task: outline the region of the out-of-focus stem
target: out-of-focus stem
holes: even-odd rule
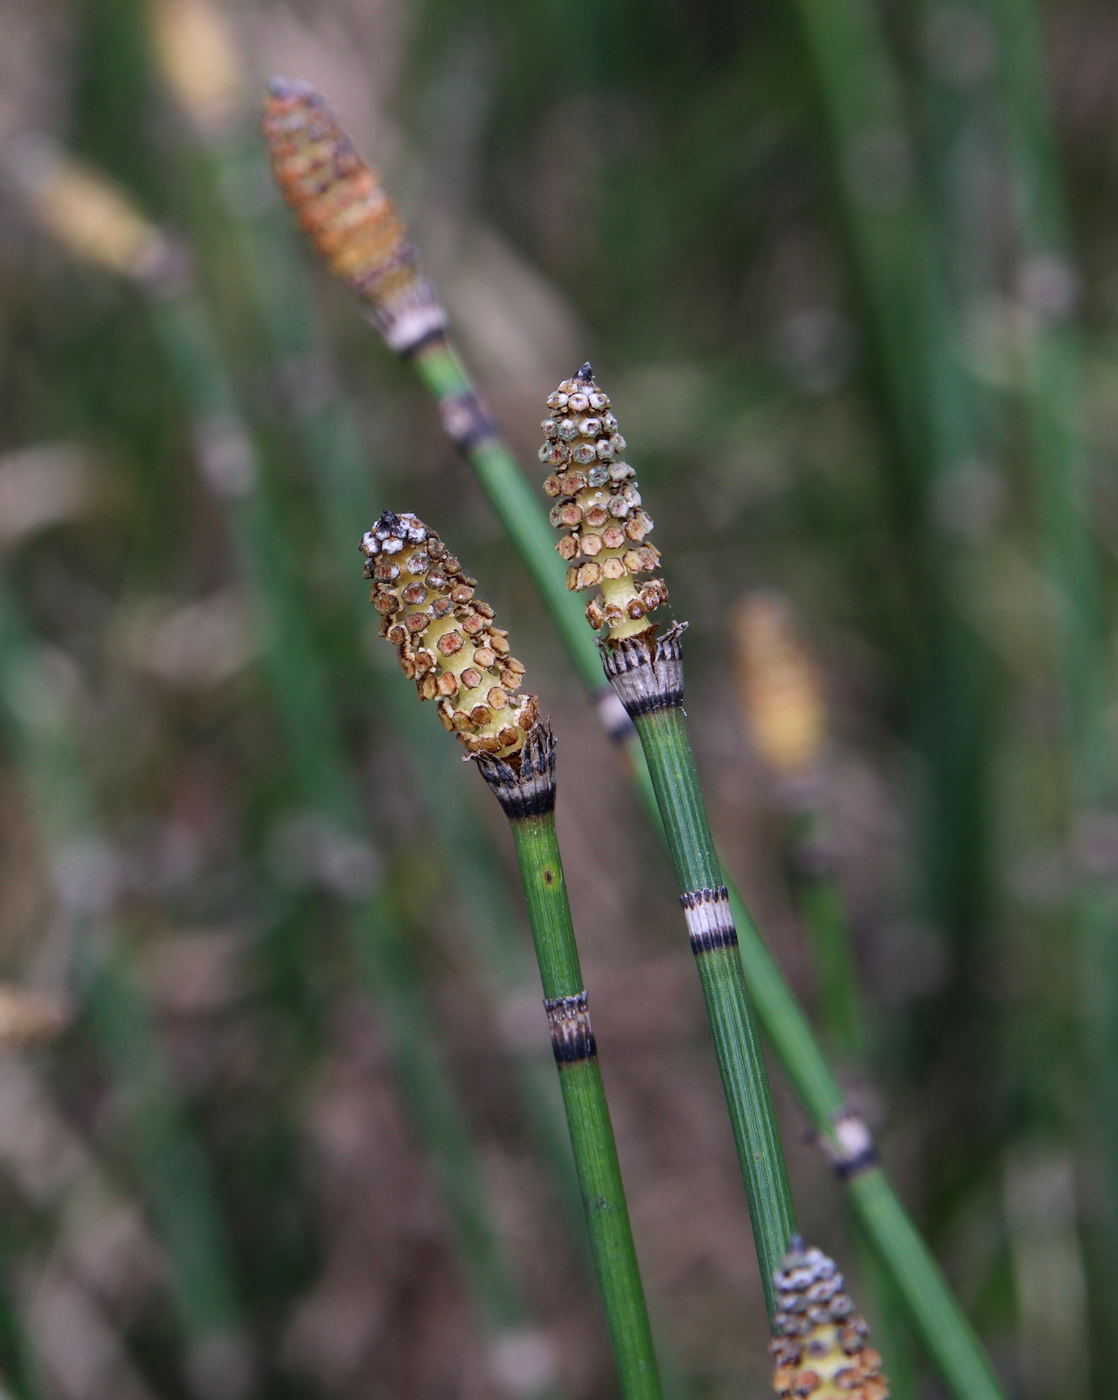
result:
[[[985,841],[991,692],[989,652],[958,603],[969,575],[970,549],[960,522],[951,523],[966,478],[980,464],[972,386],[958,362],[958,308],[949,308],[942,259],[920,184],[897,73],[878,14],[866,0],[835,6],[823,0],[794,0],[815,80],[847,241],[851,271],[862,303],[884,424],[894,447],[885,465],[885,493],[891,505],[895,561],[916,618],[905,626],[899,649],[908,653],[907,700],[912,734],[926,761],[920,899],[961,963],[973,956],[984,922],[990,875]]]
[[[1111,612],[1106,605],[1096,538],[1091,522],[1090,464],[1084,438],[1080,392],[1081,368],[1075,313],[1078,288],[1050,99],[1042,16],[1032,0],[985,0],[982,8],[998,40],[997,89],[1016,224],[1016,295],[1023,334],[1016,387],[1021,397],[1040,554],[1051,599],[1049,637],[1059,705],[1057,734],[1063,751],[1066,831],[1074,875],[1070,904],[1071,926],[1077,944],[1083,1050],[1091,1085],[1092,1120],[1087,1128],[1105,1162],[1109,1189],[1101,1192],[1098,1219],[1104,1241],[1094,1259],[1112,1298],[1117,1287],[1118,1215],[1113,1203],[1118,1174],[1118,1102],[1113,1091],[1113,1068],[1118,1058],[1118,885],[1112,860],[1093,849],[1118,809],[1118,783],[1109,731],[1114,692],[1111,670]],[[1098,1338],[1112,1367],[1116,1351],[1111,1329]]]
[[[0,706],[7,742],[29,793],[40,840],[53,873],[59,905],[55,936],[45,949],[41,974],[60,984],[76,980],[91,1006],[94,1029],[120,1092],[125,1128],[172,1267],[171,1286],[184,1331],[199,1367],[220,1356],[234,1395],[244,1393],[251,1379],[231,1256],[204,1157],[188,1124],[135,973],[120,950],[108,947],[106,923],[112,904],[112,855],[98,827],[94,801],[83,780],[83,760],[72,714],[27,631],[13,599],[0,584]]]
[[[368,994],[382,1005],[419,1129],[441,1185],[462,1267],[496,1346],[525,1329],[526,1307],[492,1221],[470,1137],[440,1062],[433,1025],[423,1017],[418,972],[398,928],[390,901],[371,876],[375,858],[367,838],[359,793],[344,756],[337,721],[293,570],[293,551],[280,528],[265,469],[247,429],[203,306],[192,288],[188,257],[136,211],[128,199],[93,173],[76,170],[59,152],[39,146],[23,158],[14,172],[43,223],[79,256],[132,278],[147,294],[154,327],[189,415],[199,467],[227,524],[231,545],[263,639],[264,664],[284,738],[286,759],[301,802],[325,820],[329,838],[347,846],[364,873],[343,890],[345,927]],[[527,1393],[551,1394],[550,1377],[542,1368]]]

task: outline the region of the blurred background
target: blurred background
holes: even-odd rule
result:
[[[356,545],[375,510],[413,510],[443,533],[497,610],[560,741],[559,829],[639,1251],[673,1396],[705,1400],[768,1394],[767,1328],[733,1144],[670,874],[542,607],[427,397],[305,250],[271,186],[255,124],[267,77],[278,71],[319,85],[402,206],[478,380],[533,481],[546,394],[589,358],[628,438],[678,617],[688,619],[688,710],[720,848],[1014,1398],[1112,1397],[1118,1298],[1118,820],[1114,766],[1118,412],[1118,18],[1094,0],[920,0],[495,3],[473,0],[2,0],[0,118],[0,1039],[0,1374],[19,1399],[614,1396],[611,1362],[580,1226],[511,846],[501,813],[376,638]],[[840,1190],[770,1056],[804,1234],[837,1256],[881,1342],[899,1399],[944,1395],[845,1221]],[[96,205],[90,175],[109,178],[164,234]]]

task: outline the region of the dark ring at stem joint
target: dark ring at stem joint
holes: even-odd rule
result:
[[[402,346],[397,352],[401,359],[409,361],[414,359],[435,344],[446,341],[446,327],[431,327],[423,332],[413,341]]]
[[[593,698],[600,719],[608,737],[612,742],[620,744],[628,741],[637,731],[619,696],[610,685],[593,693]]]
[[[860,1116],[849,1109],[842,1109],[833,1119],[834,1140],[820,1135],[820,1142],[831,1163],[835,1175],[840,1181],[847,1182],[878,1165],[879,1155],[875,1144],[867,1126]]]
[[[672,624],[659,638],[650,629],[637,636],[620,640],[599,642],[605,673],[631,719],[679,705],[683,700],[684,680],[680,639],[687,623]]]
[[[596,1055],[596,1045],[589,1018],[587,994],[584,990],[575,995],[545,1000],[544,1004],[550,1027],[553,1052],[556,1062],[560,1064],[589,1060]]]
[[[482,442],[494,439],[498,436],[498,429],[488,410],[475,390],[471,388],[457,395],[448,396],[439,400],[439,411],[444,429],[460,452],[467,454]]]
[[[738,946],[738,937],[729,904],[728,892],[725,886],[706,888],[683,894],[680,899],[689,931],[693,953],[698,954]]]
[[[519,766],[483,753],[474,756],[479,770],[510,820],[514,820],[543,815],[553,810],[555,805],[555,742],[547,721],[539,720],[529,732],[518,755]]]

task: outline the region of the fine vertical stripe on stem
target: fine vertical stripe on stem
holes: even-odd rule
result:
[[[660,1387],[615,1145],[581,975],[552,810],[510,820],[538,961],[554,1050],[595,1263],[607,1309],[610,1332],[626,1396],[659,1396]]]
[[[737,948],[737,937],[687,733],[683,708],[682,624],[673,625],[659,638],[647,618],[668,599],[664,579],[639,580],[659,565],[659,551],[647,541],[654,524],[644,508],[632,465],[622,459],[626,444],[610,405],[587,364],[549,395],[540,458],[551,470],[543,489],[554,501],[550,523],[564,532],[555,548],[568,565],[566,584],[571,592],[600,587],[585,607],[591,627],[607,629],[601,649],[605,673],[639,734],[673,863],[707,1010],[745,1186],[770,1322],[777,1308],[772,1281],[797,1226],[768,1078]]]
[[[549,398],[542,459],[553,469],[544,490],[557,501],[551,521],[569,531],[556,547],[569,564],[567,583],[573,591],[600,585],[603,592],[586,606],[588,622],[609,629],[602,650],[607,674],[644,741],[654,784],[665,758],[646,742],[649,715],[678,709],[683,745],[672,747],[675,783],[661,773],[656,792],[673,790],[661,813],[675,863],[687,879],[709,880],[717,868],[700,794],[684,776],[692,763],[682,723],[683,676],[678,624],[658,640],[645,615],[667,597],[662,580],[640,585],[634,576],[655,567],[659,554],[642,543],[652,528],[628,464],[617,460],[626,445],[587,364]],[[989,1365],[925,1247],[878,1170],[876,1150],[864,1124],[843,1105],[841,1091],[739,897],[729,897],[733,920],[717,913],[721,900],[702,901],[693,912],[692,940],[738,942],[749,987],[770,1013],[770,1030],[819,1128],[822,1142],[841,1181],[873,1183],[851,1193],[855,1207],[944,1374],[967,1384],[958,1394],[988,1400],[999,1393]],[[736,919],[746,934],[743,942],[734,931]]]
[[[675,628],[662,639],[656,659],[662,669],[670,654],[676,661],[675,673],[659,695],[649,687],[633,688],[634,670],[627,671],[629,686],[622,698],[633,717],[645,752],[676,874],[711,1027],[747,1195],[769,1316],[777,1306],[772,1281],[797,1225],[765,1065],[744,975],[727,891],[722,880],[687,734],[682,707],[682,666]],[[636,640],[622,644],[627,659],[645,645]],[[639,671],[655,682],[652,663]]]

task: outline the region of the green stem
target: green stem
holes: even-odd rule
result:
[[[544,813],[509,820],[520,867],[545,1000],[551,1013],[559,1076],[592,1249],[625,1400],[660,1400],[661,1388],[611,1123],[585,1004],[585,995],[552,809]],[[565,1042],[556,1039],[554,1015],[580,998],[585,1029]]]
[[[975,381],[957,350],[964,333],[959,308],[951,305],[942,260],[965,242],[936,230],[920,183],[899,76],[878,9],[870,0],[790,0],[800,23],[827,141],[853,285],[859,296],[883,422],[894,449],[885,455],[883,488],[891,516],[890,538],[898,577],[904,580],[908,616],[898,617],[897,650],[904,660],[909,731],[926,760],[921,823],[920,896],[926,912],[952,946],[956,964],[965,966],[986,929],[991,876],[984,818],[988,794],[993,662],[984,638],[960,600],[968,597],[977,543],[946,522],[942,503],[956,497],[961,475],[992,455],[980,431]]]
[[[202,1348],[216,1341],[231,1344],[243,1325],[233,1287],[233,1267],[218,1203],[209,1187],[208,1167],[202,1148],[191,1131],[170,1070],[160,1049],[151,1011],[122,949],[116,948],[98,952],[86,946],[78,960],[99,1040],[112,1070],[123,1109],[124,1127],[163,1240],[175,1265],[171,1282],[188,1337]]]
[[[767,1306],[771,1318],[777,1307],[772,1280],[796,1230],[796,1220],[769,1082],[752,1007],[735,939],[727,936],[714,947],[692,940],[747,1196]],[[723,884],[681,706],[673,705],[638,716],[635,723],[643,746],[680,890],[685,898],[697,892],[716,892]]]
[[[792,814],[787,827],[793,870],[794,891],[812,949],[818,987],[818,999],[829,1048],[841,1064],[864,1072],[866,1055],[865,1020],[859,992],[854,948],[843,895],[825,847],[824,819],[820,810],[810,805]]]
[[[10,1249],[8,1240],[0,1237],[0,1265],[3,1269],[4,1278],[0,1286],[0,1364],[3,1368],[0,1384],[0,1400],[40,1400],[44,1393],[36,1359],[17,1307],[9,1281]]]
[[[857,991],[857,980],[841,893],[833,878],[808,876],[799,883],[798,892],[805,928],[811,942],[819,986],[819,1000],[831,1048],[841,1064],[861,1067],[865,1054],[865,1036]]]
[[[1074,847],[1076,837],[1112,821],[1118,800],[1112,741],[1111,610],[1092,519],[1091,470],[1081,403],[1082,368],[1075,315],[1076,269],[1055,124],[1048,91],[1050,80],[1042,15],[1033,0],[982,0],[998,41],[997,84],[1010,185],[1014,196],[1020,301],[1029,332],[1019,360],[1021,403],[1042,563],[1052,604],[1049,620],[1051,654],[1059,711],[1065,834]],[[1118,895],[1111,870],[1089,869],[1073,848],[1070,923],[1077,946],[1082,1048],[1090,1085],[1092,1111],[1086,1129],[1105,1167],[1111,1190],[1101,1192],[1095,1222],[1104,1241],[1094,1255],[1111,1297],[1118,1284],[1118,1220],[1114,1188],[1118,1178],[1118,1104],[1112,1074],[1118,1047],[1118,939]],[[1104,1369],[1114,1366],[1117,1352],[1111,1328],[1099,1332]]]
[[[930,1348],[944,1382],[954,1394],[988,1400],[1002,1400],[1003,1393],[991,1371],[980,1342],[956,1304],[916,1228],[879,1168],[871,1168],[852,1177],[848,1188],[860,1221],[864,1225],[876,1252],[904,1300],[922,1338],[952,1338],[952,1344]]]
[[[873,1167],[846,1177],[846,1187],[853,1210],[898,1294],[904,1299],[915,1328],[945,1382],[960,1400],[1004,1400],[1004,1394],[978,1339],[942,1275],[928,1247],[879,1167]],[[739,951],[755,1007],[804,1107],[823,1140],[834,1146],[834,1121],[844,1109],[844,1095],[819,1046],[807,1020],[770,953],[738,892],[730,885],[730,903],[739,939]]]
[[[789,825],[795,876],[795,890],[814,957],[821,1015],[831,1050],[842,1066],[867,1079],[865,1019],[859,993],[854,950],[844,897],[824,845],[822,812],[808,806],[795,814]],[[852,1220],[876,1347],[883,1355],[883,1368],[894,1394],[903,1398],[914,1394],[915,1378],[911,1331],[895,1290],[853,1210],[849,1195],[844,1203]]]

